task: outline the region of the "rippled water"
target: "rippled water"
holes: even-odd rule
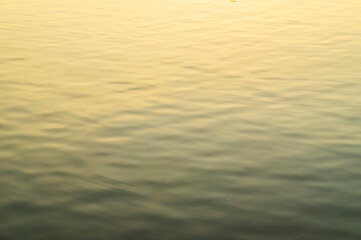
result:
[[[235,2],[219,0],[131,0],[60,0],[8,0],[0,3],[0,239],[8,240],[121,239],[161,240],[192,239],[286,240],[295,239],[334,240],[360,240],[361,234],[361,2],[357,0],[298,1],[294,0],[239,0]]]

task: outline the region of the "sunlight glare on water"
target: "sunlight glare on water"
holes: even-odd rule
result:
[[[292,0],[145,0],[74,0],[12,0],[0,2],[0,239],[9,240],[120,239],[139,240],[212,240],[286,240],[297,239],[334,240],[361,240],[361,44],[361,2],[357,0],[300,1]]]

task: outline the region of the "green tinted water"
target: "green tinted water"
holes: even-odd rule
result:
[[[0,238],[5,240],[124,239],[158,240],[195,239],[279,240],[302,239],[329,240],[357,240],[361,239],[361,19],[361,2],[357,0],[304,1],[286,0],[258,0],[233,2],[218,0],[148,0],[144,1],[100,0],[84,1],[12,0],[0,2]]]

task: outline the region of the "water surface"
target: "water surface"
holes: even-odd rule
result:
[[[62,240],[67,239],[92,240],[100,239],[181,240],[273,240],[312,239],[319,240],[361,240],[361,2],[357,0],[300,1],[292,0],[241,0],[234,2],[219,0],[90,0],[61,1],[45,0],[10,0],[0,2],[0,240]]]

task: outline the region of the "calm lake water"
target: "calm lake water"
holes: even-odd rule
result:
[[[7,240],[233,240],[361,240],[361,0],[298,1],[294,0],[238,0],[234,2],[223,0],[74,0],[6,0],[0,4],[0,239]]]

